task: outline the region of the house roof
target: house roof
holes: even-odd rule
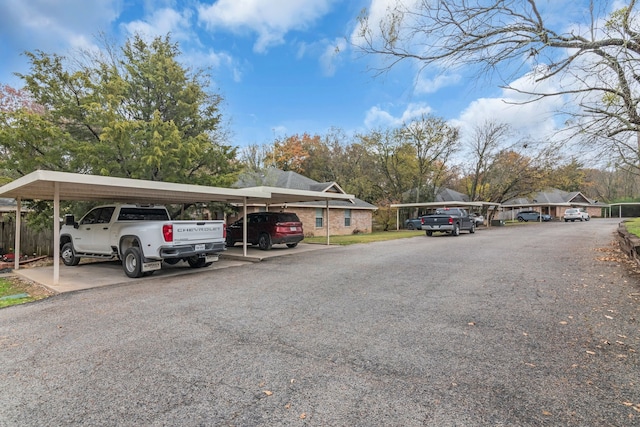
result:
[[[391,204],[390,208],[405,208],[424,207],[428,208],[445,207],[463,207],[470,208],[474,207],[481,208],[484,206],[496,206],[500,203],[483,202],[481,201],[471,202],[469,196],[460,192],[444,187],[439,187],[436,192],[435,201],[431,202],[404,203],[402,204]]]
[[[448,188],[440,188],[436,194],[435,202],[470,202],[469,197],[465,194],[456,191]]]
[[[15,199],[7,198],[0,198],[0,213],[5,212],[15,212],[17,208],[17,203]]]
[[[569,192],[554,188],[552,188],[537,193],[527,198],[522,197],[509,200],[501,204],[506,207],[538,206],[542,205],[547,206],[551,205],[566,206],[587,206],[596,204],[596,202],[589,199],[580,192],[579,191]]]
[[[233,187],[240,188],[245,188],[249,187],[260,188],[261,185],[269,186],[265,188],[276,188],[301,191],[310,191],[341,195],[345,194],[344,190],[335,182],[319,182],[292,171],[284,171],[271,167],[260,173],[254,173],[244,174],[236,183]],[[361,200],[354,197],[348,200],[329,200],[329,208],[362,209],[367,209],[374,210],[378,207]],[[320,200],[318,201],[297,201],[285,202],[287,206],[306,207],[326,207],[326,201]]]

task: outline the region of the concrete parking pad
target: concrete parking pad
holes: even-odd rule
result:
[[[267,252],[254,247],[247,247],[247,256],[243,257],[243,248],[239,245],[228,249],[221,255],[220,260],[205,268],[190,268],[187,263],[181,262],[173,266],[164,264],[161,270],[154,272],[151,276],[135,279],[128,278],[124,272],[120,261],[103,261],[83,260],[78,266],[70,267],[61,265],[58,285],[53,285],[53,266],[27,268],[14,270],[13,274],[23,278],[40,284],[58,293],[70,292],[112,285],[134,281],[149,280],[155,277],[168,277],[189,274],[194,274],[214,270],[245,265],[249,263],[262,261],[269,258],[289,255],[328,248],[328,245],[308,244],[300,244],[295,248],[277,245]]]

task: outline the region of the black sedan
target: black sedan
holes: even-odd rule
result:
[[[413,219],[409,219],[405,220],[404,224],[404,228],[408,230],[421,230],[422,228],[421,218],[413,218]]]

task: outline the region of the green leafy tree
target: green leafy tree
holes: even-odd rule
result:
[[[399,131],[400,135],[413,149],[415,160],[412,164],[413,168],[412,188],[413,198],[409,202],[433,201],[438,188],[442,186],[448,177],[447,171],[450,158],[458,149],[460,133],[459,129],[448,124],[444,119],[429,115],[424,115],[405,124]]]
[[[570,192],[579,191],[587,193],[587,187],[586,174],[582,164],[574,158],[569,162],[558,166],[550,171],[549,178],[549,186],[555,188]]]
[[[544,189],[547,185],[547,180],[549,168],[545,163],[546,159],[544,156],[530,157],[511,149],[504,149],[497,152],[486,171],[484,180],[485,184],[484,194],[486,202],[501,203],[514,198],[526,196]],[[496,211],[491,211],[491,217]]]
[[[226,135],[220,110],[221,96],[208,89],[207,76],[198,71],[193,72],[179,63],[180,49],[167,37],[158,37],[149,42],[135,35],[120,48],[106,43],[100,53],[88,53],[72,59],[39,51],[25,53],[32,65],[29,74],[18,74],[26,84],[22,92],[4,90],[0,102],[0,168],[14,173],[13,179],[38,169],[42,169],[171,182],[223,186],[229,186],[235,181],[238,167],[235,161],[235,148],[224,143]],[[46,203],[32,204],[31,225],[44,226],[51,217],[51,207]],[[175,212],[183,211],[185,206],[176,208]],[[63,210],[74,208],[65,206]]]
[[[36,103],[43,106],[45,113],[37,116],[23,112],[16,114],[4,129],[6,133],[0,142],[13,157],[13,165],[20,165],[20,173],[28,173],[38,167],[50,169],[151,180],[226,186],[234,182],[236,169],[234,163],[235,149],[223,143],[225,133],[219,109],[221,97],[207,90],[206,76],[199,72],[192,73],[178,62],[180,51],[168,36],[147,42],[139,36],[134,36],[120,49],[107,45],[102,53],[92,55],[85,61],[70,61],[64,57],[39,51],[27,53],[31,66],[31,73],[20,75]],[[29,153],[39,154],[38,138],[46,142],[47,156],[38,166],[29,157]]]
[[[367,134],[359,135],[362,144],[374,159],[374,167],[371,177],[378,178],[373,181],[377,189],[379,200],[387,200],[391,203],[399,202],[402,194],[411,189],[415,168],[415,154],[412,146],[404,140],[402,133],[399,129],[373,130]]]

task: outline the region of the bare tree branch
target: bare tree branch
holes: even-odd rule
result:
[[[629,0],[622,6],[613,0],[589,1],[588,22],[568,22],[573,26],[559,27],[556,18],[544,10],[550,6],[535,0],[419,0],[415,2],[395,2],[381,18],[365,11],[359,18],[359,29],[352,41],[361,52],[386,58],[386,62],[373,71],[379,75],[406,61],[417,63],[421,70],[458,68],[463,67],[478,74],[508,73],[502,76],[505,88],[531,97],[518,103],[536,102],[549,97],[564,97],[567,107],[558,113],[573,117],[575,124],[573,138],[607,141],[612,151],[625,139],[636,142],[632,153],[618,152],[639,167],[640,142],[636,136],[640,131],[640,15],[635,0]],[[534,84],[529,88],[515,87],[513,82],[527,75]]]

